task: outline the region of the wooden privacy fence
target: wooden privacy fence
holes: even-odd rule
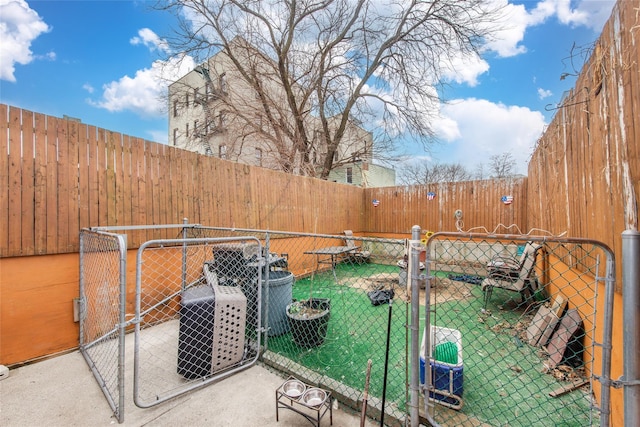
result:
[[[555,117],[539,141],[528,168],[528,222],[553,232],[598,240],[610,246],[617,255],[621,252],[621,233],[627,229],[638,230],[638,201],[640,193],[640,44],[636,41],[640,35],[640,20],[637,2],[620,1],[614,8],[611,16],[577,80],[575,88],[561,100]],[[621,271],[621,256],[617,257],[616,271]]]
[[[184,217],[192,223],[232,227],[314,231],[320,233],[338,233],[345,229],[362,230],[362,189],[230,162],[79,123],[0,104],[0,125],[4,131],[0,133],[0,257],[78,252],[79,230],[84,227],[180,223]],[[170,237],[167,230],[153,230],[148,232],[133,233],[129,245],[134,248],[148,239]]]
[[[83,227],[160,224],[175,224],[186,218],[192,223],[218,226],[338,234],[347,229],[363,232],[408,234],[415,223],[433,231],[456,230],[453,211],[461,209],[465,227],[483,226],[491,229],[499,223],[516,224],[524,231],[526,224],[526,179],[448,183],[425,186],[364,189],[235,163],[152,142],[69,120],[61,119],[0,104],[0,125],[7,132],[0,132],[0,215],[3,228],[0,233],[0,256],[4,257],[77,252],[79,231]],[[148,239],[175,237],[166,229],[130,233],[129,247],[135,247]],[[507,205],[500,201],[503,196],[513,196],[513,203]],[[427,197],[430,191],[436,195],[432,200]],[[380,200],[375,208],[372,199]]]
[[[527,178],[512,178],[510,179],[444,183],[406,187],[369,188],[365,190],[364,218],[364,229],[369,233],[389,233],[400,234],[407,233],[413,225],[419,225],[425,230],[434,231],[457,231],[457,224],[465,231],[474,228],[479,232],[486,230],[491,232],[498,226],[501,233],[507,232],[505,227],[516,226],[510,229],[509,233],[527,232]],[[460,223],[454,215],[457,210],[462,212]]]

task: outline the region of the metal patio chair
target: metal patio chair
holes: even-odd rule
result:
[[[352,230],[345,230],[344,232],[345,236],[344,240],[347,247],[353,250],[349,251],[349,256],[352,261],[358,264],[364,264],[370,262],[371,252],[369,251],[363,250],[362,247],[356,245],[353,238],[353,234]]]
[[[500,288],[511,291],[520,293],[524,302],[528,297],[532,297],[537,287],[537,282],[534,271],[536,256],[539,245],[527,242],[519,263],[510,262],[501,264],[494,261],[490,262],[488,266],[488,277],[483,280],[481,285],[484,295],[483,309],[486,309],[488,303],[491,297],[493,288]]]

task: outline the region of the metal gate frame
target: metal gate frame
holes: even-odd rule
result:
[[[119,423],[123,423],[125,416],[125,340],[128,330],[132,329],[139,332],[139,325],[144,313],[140,309],[140,260],[136,266],[136,316],[127,320],[126,310],[127,284],[127,232],[164,229],[181,229],[182,239],[151,240],[143,243],[138,251],[138,257],[145,248],[155,245],[182,245],[184,258],[187,245],[244,240],[254,240],[262,247],[260,241],[253,237],[233,238],[187,238],[188,230],[199,228],[200,224],[188,224],[186,220],[181,224],[97,227],[87,228],[80,230],[79,273],[79,298],[76,304],[79,324],[79,350],[89,367]],[[141,407],[150,407],[181,394],[200,388],[254,365],[257,361],[260,352],[251,360],[239,366],[201,380],[196,381],[179,391],[149,404],[137,400],[138,341],[136,341],[134,360],[134,403]],[[259,311],[261,306],[261,287],[258,286],[256,301]],[[257,330],[262,332],[261,317],[258,311]],[[260,255],[256,261],[260,266],[266,261]],[[257,337],[259,350],[262,333],[258,332]],[[134,339],[138,339],[137,332]]]
[[[79,349],[107,400],[119,423],[124,422],[124,356],[126,288],[126,264],[127,246],[126,235],[116,234],[101,230],[83,229],[80,233],[80,270],[78,310],[79,318]],[[103,255],[94,259],[91,254]],[[112,269],[105,268],[110,261]],[[116,373],[115,379],[108,373]],[[88,311],[92,311],[92,315],[88,316]]]
[[[602,352],[601,375],[590,374],[592,379],[600,382],[602,391],[600,402],[600,426],[605,427],[609,425],[611,403],[610,398],[611,387],[614,383],[611,378],[611,362],[613,315],[613,307],[615,288],[615,258],[612,250],[602,242],[588,239],[574,238],[542,237],[538,236],[484,233],[460,233],[438,232],[428,238],[426,244],[426,254],[427,278],[424,314],[426,326],[430,324],[431,309],[430,286],[429,281],[431,277],[430,269],[432,249],[432,245],[440,238],[449,238],[497,241],[501,240],[523,242],[570,244],[587,244],[596,246],[606,254],[605,275],[596,274],[596,283],[604,283],[605,288],[603,321],[602,328],[602,342],[597,343],[597,337],[593,336],[593,346],[599,346]],[[416,367],[419,359],[419,352],[418,331],[412,328],[412,344],[411,348],[412,372],[411,380],[412,406],[418,395],[415,391],[419,388],[419,380]],[[417,267],[420,253],[425,251],[425,246],[421,245],[419,227],[415,225],[412,230],[411,253],[410,261]],[[439,425],[430,415],[430,407],[434,405],[429,399],[425,399],[424,410],[428,421],[435,426]],[[419,269],[413,268],[412,282],[416,283],[424,277],[419,274]],[[418,317],[414,315],[412,309],[412,323],[417,325],[419,321]],[[426,383],[421,393],[427,388],[430,378],[425,374]],[[429,349],[430,334],[426,334],[426,345]],[[413,426],[413,421],[418,414],[416,408],[411,417]]]
[[[172,389],[156,391],[156,395],[150,400],[146,400],[141,392],[142,376],[144,360],[141,352],[142,342],[140,325],[144,322],[147,315],[180,293],[179,291],[148,307],[142,307],[141,300],[144,294],[142,269],[144,264],[143,257],[145,251],[156,248],[183,247],[181,291],[183,291],[188,287],[186,279],[186,252],[188,246],[226,243],[247,242],[255,243],[258,247],[258,253],[262,254],[263,247],[260,241],[254,237],[223,237],[221,238],[193,238],[149,240],[142,244],[137,251],[136,266],[136,280],[135,317],[127,323],[134,325],[134,359],[133,382],[133,397],[135,405],[141,408],[150,408],[186,393],[199,389],[244,370],[254,365],[260,355],[260,351],[250,358],[234,364],[229,368],[205,377],[191,380]],[[257,308],[255,329],[257,333],[255,345],[257,349],[261,349],[262,332],[263,332],[261,311],[262,291],[261,286],[257,286],[256,304]],[[265,266],[265,258],[261,255],[257,257],[256,264]],[[258,285],[262,280],[261,268],[257,268],[257,277]],[[166,385],[171,386],[167,380]]]

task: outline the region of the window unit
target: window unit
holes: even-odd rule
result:
[[[222,73],[219,77],[219,84],[220,90],[222,94],[226,94],[227,92],[228,87],[227,86],[227,80],[226,73]]]
[[[256,160],[256,164],[259,166],[262,166],[263,153],[262,149],[258,148],[256,148],[255,151]]]
[[[228,158],[227,157],[227,149],[226,145],[220,145],[219,148],[219,158],[224,159]]]

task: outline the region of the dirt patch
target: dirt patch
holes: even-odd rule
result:
[[[446,278],[436,277],[430,281],[431,286],[430,293],[431,304],[440,303],[455,300],[463,300],[472,296],[471,290],[475,285]],[[389,289],[393,288],[395,292],[395,297],[406,301],[410,301],[410,295],[408,295],[406,287],[399,285],[399,278],[397,274],[389,273],[380,273],[364,278],[359,278],[353,282],[343,283],[353,287],[370,291],[380,289]],[[423,288],[419,291],[421,304],[425,301],[425,294],[426,290]]]

